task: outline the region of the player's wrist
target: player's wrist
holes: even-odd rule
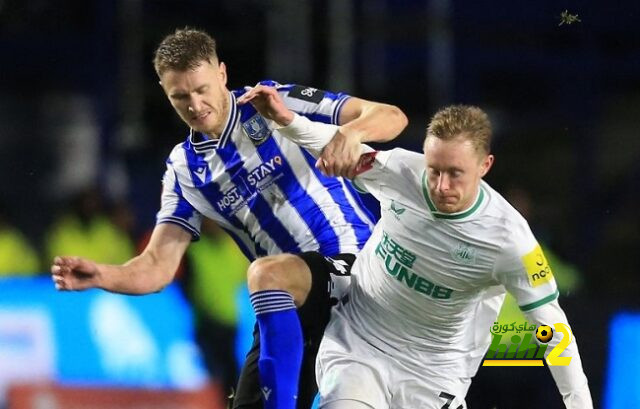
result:
[[[359,144],[365,142],[366,142],[365,137],[366,136],[365,132],[362,132],[357,129],[355,129],[347,124],[346,124],[339,127],[338,130],[349,142],[354,142]]]

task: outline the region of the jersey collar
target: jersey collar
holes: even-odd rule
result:
[[[239,118],[238,109],[236,103],[236,97],[232,92],[228,92],[229,106],[230,107],[225,127],[220,137],[216,139],[212,139],[208,136],[200,132],[195,131],[191,128],[188,139],[195,152],[200,153],[215,149],[223,148],[232,133]]]
[[[446,213],[438,211],[429,194],[428,184],[426,176],[426,171],[423,170],[422,175],[422,191],[428,207],[434,217],[439,219],[456,220],[465,218],[475,213],[483,202],[485,197],[484,187],[480,183],[477,196],[473,205],[467,209],[463,211],[455,213]]]

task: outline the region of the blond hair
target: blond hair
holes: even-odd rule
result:
[[[157,74],[161,77],[164,72],[171,70],[176,71],[185,71],[189,69],[195,69],[204,62],[209,62],[213,63],[217,62],[216,42],[213,38],[203,31],[187,27],[183,29],[178,29],[172,34],[166,36],[155,51],[153,63]]]
[[[460,137],[471,141],[477,152],[484,154],[489,154],[492,134],[492,129],[490,121],[486,113],[476,106],[458,105],[452,105],[439,110],[433,117],[430,122],[427,129],[426,137],[433,137],[445,140],[451,140]]]

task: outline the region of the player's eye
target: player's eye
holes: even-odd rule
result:
[[[186,94],[174,94],[170,96],[173,100],[182,101],[187,99],[188,97],[188,95]]]

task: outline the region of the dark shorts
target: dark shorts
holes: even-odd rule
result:
[[[319,345],[326,326],[330,317],[331,307],[338,302],[331,298],[331,275],[337,275],[342,276],[350,274],[350,270],[355,260],[355,254],[341,254],[327,258],[316,252],[307,252],[298,254],[310,268],[312,275],[312,284],[310,292],[304,304],[298,309],[298,313],[303,331],[304,343],[303,361],[301,369],[297,405],[297,409],[309,409],[317,392],[317,386],[315,376],[315,361]],[[258,363],[260,347],[257,324],[254,328],[254,338],[252,346],[246,357],[240,376],[233,401],[232,408],[237,409],[263,409],[263,403],[260,390],[258,368]],[[333,263],[340,260],[346,263]]]

